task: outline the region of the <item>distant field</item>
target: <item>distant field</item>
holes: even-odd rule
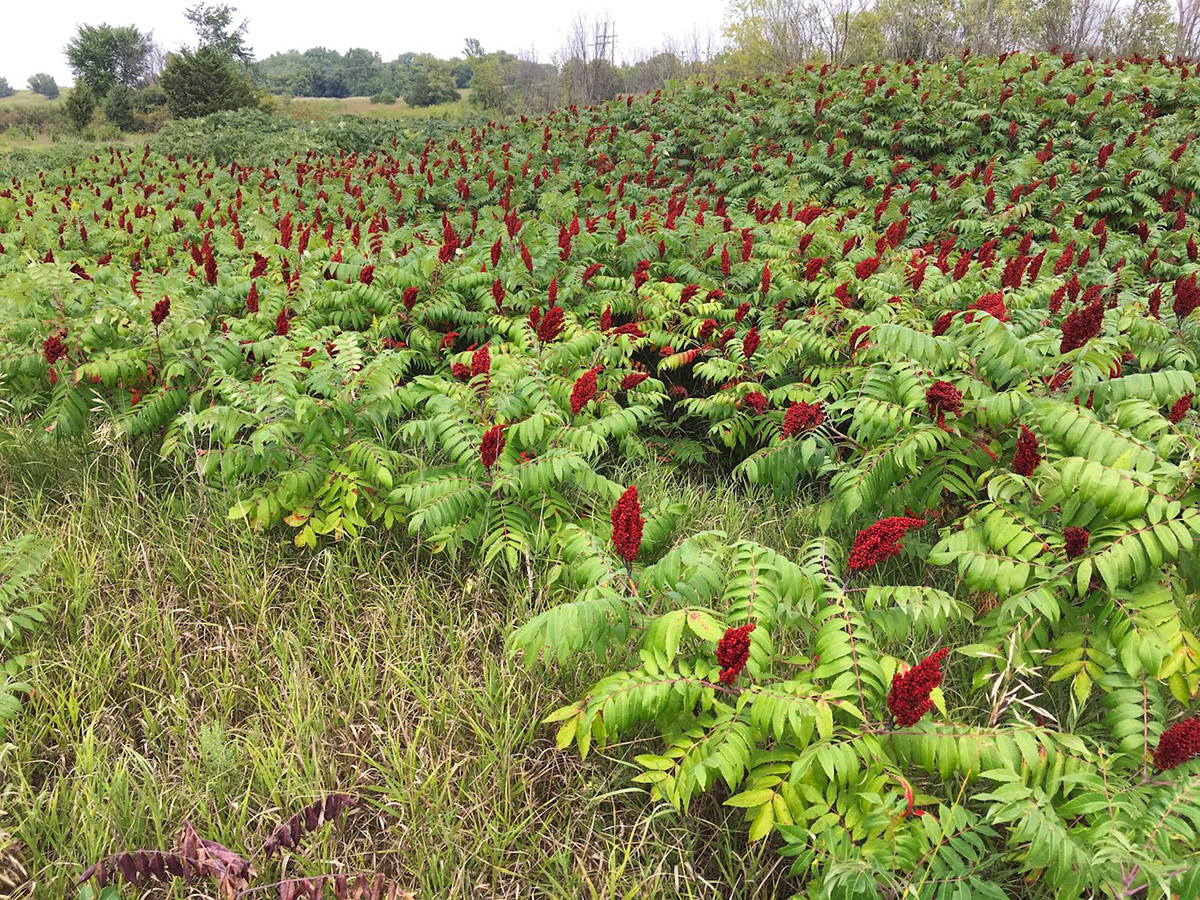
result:
[[[38,134],[30,138],[14,129],[0,131],[0,150],[17,149],[49,148],[55,144],[55,136],[48,134]]]
[[[357,115],[382,118],[398,118],[452,115],[467,112],[470,89],[462,89],[460,93],[460,99],[456,102],[425,107],[410,107],[400,98],[393,104],[375,104],[367,97],[331,98],[301,97],[290,99],[274,96],[276,107],[283,115],[302,120],[321,119],[347,115]],[[52,100],[28,90],[22,90],[10,97],[0,99],[0,113],[7,109],[27,109],[39,106],[50,107],[59,106],[70,92],[70,87],[64,87],[58,98]]]
[[[409,107],[400,98],[393,104],[373,104],[368,97],[334,98],[286,98],[273,96],[273,109],[279,115],[301,122],[318,121],[351,115],[382,119],[435,118],[453,119],[467,116],[472,110],[469,104],[470,89],[463,89],[457,102],[424,107]],[[59,145],[67,135],[58,127],[34,124],[31,119],[42,120],[50,111],[59,107],[71,89],[64,87],[59,97],[52,100],[28,90],[19,91],[11,97],[0,99],[0,151],[49,149]],[[124,144],[139,144],[144,142],[144,135],[133,133],[118,142]],[[116,138],[110,127],[108,132],[93,134],[90,138],[108,143]],[[38,113],[39,107],[47,112]]]
[[[0,99],[0,149],[30,149],[52,146],[55,137],[50,133],[52,129],[45,126],[46,120],[60,117],[55,112],[71,89],[65,88],[57,99],[51,100],[30,90],[22,90],[10,97]]]
[[[29,90],[19,90],[13,96],[0,99],[0,110],[9,107],[26,107],[42,105],[49,106],[56,106],[61,104],[66,95],[70,92],[70,88],[62,88],[59,97],[51,100],[42,95]]]
[[[373,104],[369,97],[331,98],[313,98],[301,97],[290,99],[276,98],[281,113],[292,118],[304,120],[321,119],[347,115],[356,115],[381,118],[399,118],[460,115],[469,111],[469,89],[463,89],[457,102],[424,107],[410,107],[400,98],[393,104]]]

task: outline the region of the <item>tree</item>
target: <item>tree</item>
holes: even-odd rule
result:
[[[349,96],[349,89],[343,57],[338,52],[321,47],[305,50],[303,54],[304,63],[312,68],[311,84],[312,88],[311,96],[322,97],[336,97],[341,98]]]
[[[102,108],[105,118],[113,125],[124,132],[133,131],[136,126],[133,101],[134,91],[130,88],[122,84],[115,84],[105,97]]]
[[[469,59],[474,59],[484,57],[484,52],[481,43],[477,38],[470,37],[465,40],[464,47],[464,55]]]
[[[473,62],[469,60],[460,60],[453,63],[451,71],[456,87],[460,89],[468,87],[473,79],[475,70]]]
[[[733,68],[751,74],[762,74],[787,68],[815,58],[841,63],[847,51],[851,28],[857,15],[868,8],[868,0],[733,0],[725,33],[732,46],[726,60],[733,62]],[[867,20],[859,25],[871,30],[873,23]]]
[[[39,73],[30,77],[28,81],[30,89],[36,93],[41,94],[50,99],[56,99],[59,95],[59,88],[55,80],[51,75],[44,73]]]
[[[1063,51],[1078,53],[1091,51],[1098,48],[1101,30],[1112,7],[1097,0],[1038,0],[1027,5],[1026,11],[1029,17],[1031,45],[1036,48],[1046,50],[1057,47]]]
[[[144,77],[142,86],[157,85],[161,73],[165,64],[167,53],[163,46],[156,41],[152,41],[147,59],[147,71]]]
[[[887,45],[887,55],[894,58],[937,59],[954,52],[960,47],[960,37],[957,27],[944,4],[939,0],[882,0],[876,10],[881,19],[882,29]]]
[[[802,0],[733,0],[729,20],[724,32],[730,46],[726,59],[727,66],[740,75],[754,75],[783,70],[814,56],[818,39],[814,25],[816,17],[814,10]]]
[[[371,96],[389,87],[380,55],[376,52],[363,48],[352,48],[343,55],[342,62],[346,87],[350,96]]]
[[[3,98],[11,96],[15,94],[15,90],[4,77],[0,77],[0,98]]]
[[[161,84],[170,113],[177,118],[194,118],[220,111],[259,106],[259,98],[252,84],[240,73],[232,60],[212,46],[205,46],[193,51],[185,50],[169,55],[161,77]]]
[[[407,76],[407,85],[403,94],[406,103],[410,106],[424,107],[458,100],[458,95],[449,63],[427,54],[421,54],[416,57],[413,65]]]
[[[256,80],[272,93],[296,96],[313,96],[313,73],[299,52],[294,49],[283,53],[277,53],[255,63]]]
[[[1178,23],[1176,35],[1175,52],[1177,56],[1192,56],[1200,53],[1200,0],[1176,0],[1176,15]]]
[[[1128,7],[1111,10],[1104,25],[1104,51],[1123,56],[1135,54],[1154,56],[1169,51],[1174,45],[1176,34],[1172,21],[1172,10],[1167,0],[1134,0]]]
[[[876,61],[885,58],[885,44],[880,15],[872,9],[854,15],[849,22],[844,51],[845,60],[851,64],[859,64]]]
[[[618,70],[608,59],[601,58],[592,60],[587,77],[590,92],[591,102],[596,102],[611,99],[619,93],[623,87]]]
[[[547,113],[560,103],[563,79],[556,64],[539,62],[537,54],[532,48],[522,52],[511,66],[512,74],[508,80],[511,85],[510,102],[516,107],[538,113]]]
[[[662,51],[638,60],[632,65],[625,67],[622,73],[624,90],[630,93],[642,93],[663,87],[668,80],[679,77],[687,70],[682,60],[674,52]]]
[[[404,100],[409,106],[418,107],[428,106],[434,104],[433,94],[428,71],[423,67],[415,67],[409,76],[408,85],[404,94]]]
[[[244,19],[234,28],[233,23],[236,8],[223,4],[210,4],[200,3],[186,10],[185,17],[194,27],[199,39],[199,48],[211,47],[223,55],[247,65],[254,60],[253,50],[245,42],[248,26],[248,20]]]
[[[567,103],[592,103],[613,97],[619,87],[612,62],[615,44],[615,27],[611,18],[606,15],[593,20],[585,13],[576,13],[567,33],[565,45],[562,52],[563,66],[563,77]]]
[[[495,60],[489,58],[476,63],[471,84],[472,90],[471,99],[472,104],[486,110],[496,110],[503,109],[505,101],[504,88],[500,67]]]
[[[115,27],[105,24],[98,25],[79,25],[77,34],[64,50],[77,82],[83,81],[96,95],[105,95],[115,83],[135,88],[149,73],[154,48],[151,33],[142,33],[134,26]]]
[[[76,131],[82,131],[89,125],[93,117],[97,106],[95,95],[86,83],[80,83],[75,85],[67,96],[63,106],[67,116]]]

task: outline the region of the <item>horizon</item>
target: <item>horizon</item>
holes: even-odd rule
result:
[[[702,0],[686,4],[639,4],[632,0],[609,0],[602,9],[545,4],[529,5],[514,16],[511,10],[477,0],[468,0],[456,8],[455,20],[470,24],[448,30],[436,8],[402,9],[381,6],[356,17],[312,22],[272,0],[247,0],[236,5],[238,21],[248,19],[247,41],[258,61],[277,53],[321,47],[341,52],[360,47],[377,53],[387,62],[406,52],[429,53],[444,59],[462,57],[465,39],[477,37],[486,52],[505,51],[515,54],[534,53],[539,62],[548,62],[565,44],[568,29],[577,15],[611,18],[617,28],[616,56],[619,61],[631,60],[662,47],[666,40],[684,41],[696,33],[719,41],[727,0]],[[30,6],[17,6],[6,15],[12,37],[0,62],[0,73],[16,90],[26,90],[29,77],[38,73],[50,73],[62,88],[75,82],[63,50],[82,24],[134,25],[151,36],[168,53],[195,42],[195,33],[183,15],[187,5],[174,9],[143,0],[119,0],[105,5],[103,14],[85,0],[65,0],[56,6],[55,22],[67,20],[70,24],[49,28]],[[399,35],[386,45],[380,34]]]

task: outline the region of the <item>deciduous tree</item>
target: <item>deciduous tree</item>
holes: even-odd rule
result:
[[[82,81],[97,95],[106,95],[115,83],[135,88],[149,74],[154,47],[151,32],[143,33],[136,26],[79,25],[78,32],[64,50],[77,82]]]
[[[44,95],[49,99],[57,98],[59,94],[59,88],[55,80],[51,75],[44,73],[39,73],[30,77],[28,81],[30,89],[36,93]]]
[[[251,63],[254,58],[253,49],[246,44],[246,36],[248,29],[248,20],[244,19],[237,25],[233,25],[236,8],[225,4],[212,4],[200,3],[186,10],[185,17],[195,28],[199,41],[199,47],[211,47],[223,55],[246,64]]]

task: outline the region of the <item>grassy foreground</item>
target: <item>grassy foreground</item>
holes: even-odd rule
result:
[[[255,534],[225,520],[226,500],[118,447],[46,449],[19,438],[0,447],[0,541],[31,531],[55,546],[43,580],[52,623],[35,641],[31,679],[39,692],[13,724],[13,743],[0,749],[0,826],[28,845],[23,854],[34,897],[64,896],[83,866],[114,849],[169,846],[184,819],[231,848],[253,847],[285,816],[329,790],[350,790],[363,800],[348,820],[303,845],[288,872],[382,870],[422,897],[743,897],[788,894],[784,861],[763,844],[747,850],[744,833],[712,798],[701,798],[683,819],[667,809],[651,810],[617,762],[633,756],[630,748],[610,748],[608,761],[555,751],[552,730],[537,721],[596,676],[594,659],[557,671],[527,670],[504,657],[503,642],[513,625],[545,602],[524,577],[510,581],[421,553],[395,532],[306,552],[292,550],[285,533]],[[801,512],[773,519],[738,495],[646,477],[640,483],[688,500],[693,513],[683,528],[720,527],[783,546],[799,544],[807,532]]]

